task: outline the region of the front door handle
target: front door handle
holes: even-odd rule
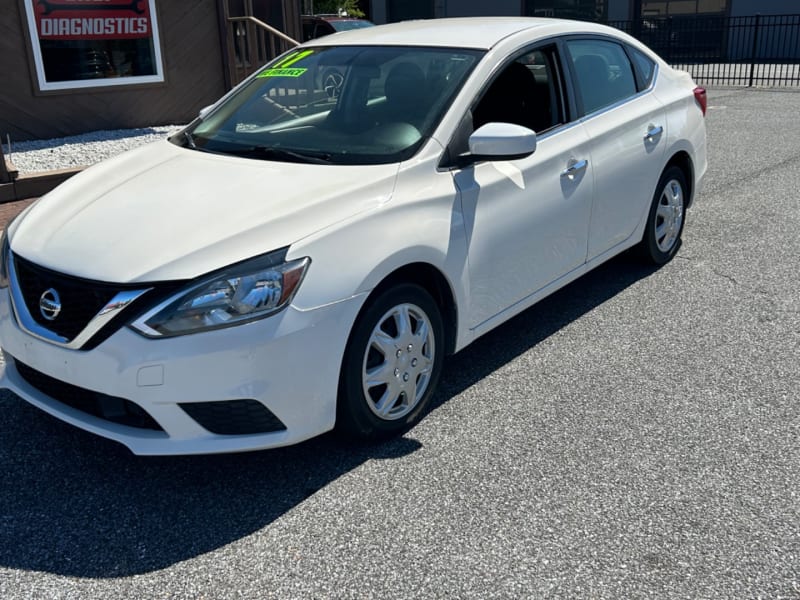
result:
[[[588,167],[588,160],[584,159],[580,160],[571,159],[568,163],[568,167],[561,172],[561,177],[565,177],[571,180],[575,179],[576,176],[583,171]]]
[[[650,125],[643,139],[648,142],[653,142],[656,137],[660,136],[663,132],[663,126],[658,126]]]

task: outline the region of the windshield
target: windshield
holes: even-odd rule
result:
[[[483,52],[471,50],[428,48],[343,46],[298,49],[275,60],[212,112],[172,140],[198,150],[281,161],[348,164],[375,164],[401,161],[413,155],[430,135]]]

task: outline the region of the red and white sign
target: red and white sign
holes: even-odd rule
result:
[[[92,40],[148,38],[152,36],[152,22],[150,12],[150,4],[148,0],[30,0],[33,4],[39,40]]]

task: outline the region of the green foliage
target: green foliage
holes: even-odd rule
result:
[[[357,0],[314,0],[313,5],[313,10],[315,14],[337,14],[341,10],[346,11],[347,15],[353,17],[363,18],[366,14],[359,9]]]

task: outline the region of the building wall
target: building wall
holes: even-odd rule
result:
[[[0,93],[0,135],[4,141],[7,133],[14,141],[58,137],[96,130],[140,127],[152,125],[185,123],[192,119],[201,108],[211,103],[225,92],[224,59],[221,48],[217,0],[156,0],[156,5],[165,79],[164,83],[39,93],[30,44],[26,36],[28,25],[22,0],[0,0],[0,54],[3,58]]]
[[[384,24],[388,22],[387,17],[387,11],[386,0],[370,0],[370,19],[377,24]]]
[[[800,2],[797,0],[729,0],[730,4],[730,16],[747,16],[759,14],[766,15],[771,15],[796,14],[800,13]]]
[[[619,21],[631,19],[631,5],[630,0],[607,0],[607,17],[609,21]]]
[[[445,3],[445,12],[447,17],[488,16],[519,16],[521,13],[521,2],[518,0],[493,0],[491,3],[484,0],[447,0]]]
[[[523,2],[519,0],[495,0],[491,3],[484,0],[432,0],[431,4],[435,7],[436,16],[475,16],[498,15],[521,15]],[[731,16],[745,16],[758,14],[795,14],[800,13],[800,0],[728,0]],[[633,17],[631,0],[606,0],[607,17],[609,21],[629,20]],[[370,0],[370,11],[373,21],[377,23],[385,23],[389,20],[387,6],[393,1],[398,2],[402,0]]]
[[[484,0],[429,0],[437,17],[484,16],[518,16],[524,13],[525,0],[495,0],[491,2]],[[631,18],[631,0],[604,0],[603,4],[606,8],[608,20],[627,20]],[[389,22],[389,5],[393,3],[403,3],[404,0],[370,0],[370,14],[373,21],[379,24]]]
[[[496,16],[518,16],[522,14],[521,8],[522,4],[521,0],[495,0],[490,3],[485,0],[371,0],[370,5],[371,20],[378,24],[407,19],[439,17]]]

